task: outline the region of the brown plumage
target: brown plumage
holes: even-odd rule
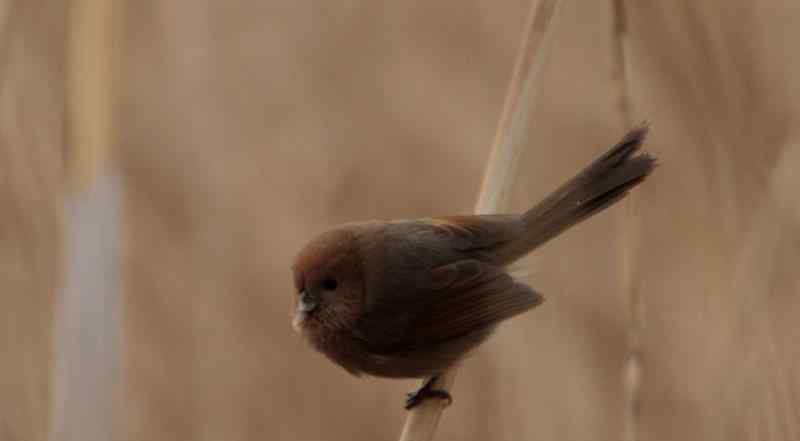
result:
[[[347,224],[326,232],[311,241],[298,255],[293,267],[297,296],[297,309],[294,325],[314,347],[351,373],[400,378],[429,377],[443,371],[486,339],[498,323],[533,308],[542,302],[542,296],[526,285],[515,280],[506,272],[505,267],[581,221],[601,211],[623,197],[653,170],[655,162],[651,156],[636,153],[646,133],[646,127],[629,132],[623,140],[538,204],[523,214],[459,216],[385,222],[379,221]]]

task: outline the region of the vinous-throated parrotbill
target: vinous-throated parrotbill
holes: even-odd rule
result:
[[[521,214],[473,215],[355,223],[346,224],[323,233],[308,243],[297,256],[293,266],[296,295],[295,326],[314,348],[351,373],[395,378],[434,377],[460,359],[486,339],[500,322],[535,307],[542,302],[543,296],[506,273],[507,266],[571,227],[617,202],[652,171],[655,165],[654,157],[637,152],[647,130],[643,127],[631,131],[616,145],[531,209]],[[427,396],[443,394],[423,388],[411,396],[407,406],[412,406]]]

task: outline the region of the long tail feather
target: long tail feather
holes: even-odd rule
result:
[[[508,250],[507,261],[512,262],[547,242],[569,228],[610,206],[625,196],[631,188],[642,182],[652,171],[656,165],[655,158],[645,153],[637,154],[648,130],[646,126],[642,126],[629,132],[621,141],[542,201],[521,216],[526,228],[525,239],[520,243],[515,244],[513,250]]]

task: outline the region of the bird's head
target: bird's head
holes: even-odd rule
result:
[[[308,243],[297,256],[292,267],[295,287],[295,309],[293,323],[295,329],[313,340],[325,339],[340,330],[353,326],[363,310],[365,299],[365,286],[358,246],[354,233],[346,228],[339,228],[321,234]]]

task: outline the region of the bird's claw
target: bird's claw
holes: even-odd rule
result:
[[[425,382],[423,386],[416,391],[407,394],[405,409],[409,410],[415,407],[424,401],[431,398],[446,400],[447,402],[445,406],[452,404],[452,397],[447,390],[439,389],[433,389],[432,386],[436,379],[435,377]]]

